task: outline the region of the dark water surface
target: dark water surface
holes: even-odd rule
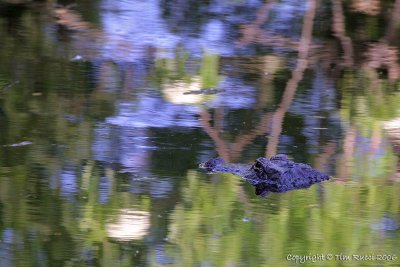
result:
[[[291,1],[124,1],[102,0],[79,2],[63,1],[56,7],[53,2],[0,0],[0,266],[294,266],[301,263],[305,266],[400,266],[400,60],[400,1]],[[317,170],[333,176],[332,180],[304,189],[261,198],[255,195],[252,186],[232,174],[207,174],[197,169],[199,163],[218,155],[228,162],[252,163],[258,157],[268,157],[283,152],[293,161],[307,163]]]

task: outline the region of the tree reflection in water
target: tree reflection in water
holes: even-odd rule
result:
[[[68,6],[53,6],[41,2],[4,0],[0,4],[0,219],[0,266],[62,266],[66,265],[111,266],[157,266],[165,264],[180,266],[234,266],[292,266],[286,256],[328,253],[363,254],[392,254],[398,251],[399,197],[399,76],[399,0],[391,1],[293,1],[87,1]],[[266,200],[253,197],[253,189],[229,174],[207,175],[195,171],[197,164],[217,155],[231,162],[250,162],[259,157],[278,153],[288,154],[293,161],[310,163],[311,167],[336,177],[328,184],[272,196]],[[399,260],[372,264],[398,264]]]

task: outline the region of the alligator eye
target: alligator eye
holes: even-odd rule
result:
[[[256,161],[256,163],[254,165],[255,168],[260,169],[262,168],[262,164],[258,161]]]

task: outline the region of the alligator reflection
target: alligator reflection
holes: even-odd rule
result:
[[[266,196],[270,192],[281,193],[296,189],[308,188],[315,183],[331,179],[328,175],[318,172],[306,164],[293,162],[288,159],[286,155],[279,154],[268,159],[261,157],[257,159],[253,165],[227,163],[226,164],[222,158],[214,158],[200,164],[199,167],[209,172],[223,172],[230,173],[241,176],[245,181],[253,185],[256,189],[255,191],[256,195]]]

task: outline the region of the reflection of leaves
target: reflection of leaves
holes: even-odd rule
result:
[[[371,0],[367,1],[363,0],[352,0],[352,9],[354,9],[354,11],[364,13],[373,16],[379,14],[380,10],[380,1],[378,0]]]
[[[178,48],[175,52],[175,56],[173,59],[167,58],[158,59],[155,63],[154,78],[153,78],[158,84],[162,84],[171,80],[180,80],[189,81],[191,77],[187,74],[186,67],[188,57],[188,53]]]
[[[188,172],[187,183],[181,187],[184,193],[183,200],[175,206],[170,218],[169,235],[166,253],[182,266],[196,266],[200,265],[221,266],[231,265],[236,266],[292,266],[291,261],[285,261],[287,254],[296,254],[305,255],[329,252],[336,253],[366,253],[371,249],[380,251],[383,244],[390,247],[391,241],[377,237],[370,229],[371,217],[379,219],[385,212],[396,212],[400,199],[393,199],[400,187],[388,186],[382,178],[373,184],[355,184],[348,186],[333,182],[327,183],[323,187],[315,186],[305,190],[298,190],[283,194],[274,194],[267,200],[263,198],[253,198],[250,205],[244,205],[237,177],[228,174],[211,176],[214,182],[207,183],[202,176],[194,172]]]
[[[81,32],[85,32],[88,34],[93,38],[97,37],[101,37],[102,33],[100,30],[95,29],[91,23],[84,21],[80,15],[80,14],[68,7],[59,7],[52,10],[52,14],[55,18],[57,23],[60,25],[62,25],[71,30]]]
[[[371,128],[376,121],[387,120],[394,118],[399,112],[400,94],[395,92],[395,86],[384,80],[372,80],[370,84],[364,75],[363,77],[358,73],[349,71],[344,74],[340,88],[342,92],[341,107],[342,119],[356,123],[365,128]],[[369,74],[366,72],[362,74]]]
[[[169,58],[165,58],[157,60],[155,64],[155,69],[154,78],[158,84],[162,84],[169,83],[177,81],[190,83],[190,82],[199,75],[196,73],[190,73],[188,70],[188,65],[190,65],[188,62],[189,56],[187,52],[180,49],[176,50],[175,58],[171,59]],[[201,87],[204,88],[212,88],[217,86],[219,81],[219,77],[218,73],[219,69],[219,55],[205,53],[201,59],[200,65]]]
[[[342,94],[341,113],[342,120],[349,123],[354,129],[349,131],[346,135],[352,135],[351,142],[344,142],[344,160],[338,164],[339,168],[339,176],[351,179],[364,179],[372,183],[371,178],[376,178],[392,172],[395,168],[396,158],[383,136],[383,129],[384,121],[392,119],[400,112],[400,94],[394,91],[394,85],[386,80],[377,80],[373,73],[365,71],[367,77],[359,75],[360,73],[348,71],[343,77],[341,87]],[[372,82],[368,83],[367,76],[371,77]]]
[[[219,55],[205,54],[202,58],[201,70],[202,86],[204,88],[210,88],[215,87],[218,85],[219,79],[218,75],[219,65]]]
[[[240,215],[244,213],[237,205],[238,185],[239,179],[231,175],[218,175],[219,180],[210,184],[202,182],[202,178],[196,172],[189,172],[188,176],[187,185],[183,185],[183,193],[184,197],[183,202],[177,205],[174,211],[171,215],[172,223],[170,227],[169,239],[180,248],[181,253],[179,262],[184,266],[194,266],[199,263],[205,263],[211,260],[212,266],[223,266],[231,262],[239,262],[243,254],[243,250],[252,247],[255,251],[256,247],[255,241],[251,244],[242,239],[243,235],[254,236],[248,223],[242,221]]]
[[[398,63],[398,59],[397,55],[399,50],[395,47],[390,46],[384,43],[379,43],[371,45],[366,53],[367,59],[367,63],[368,67],[375,69],[379,68],[383,65],[388,71],[388,80],[396,80],[400,78],[400,67]]]

